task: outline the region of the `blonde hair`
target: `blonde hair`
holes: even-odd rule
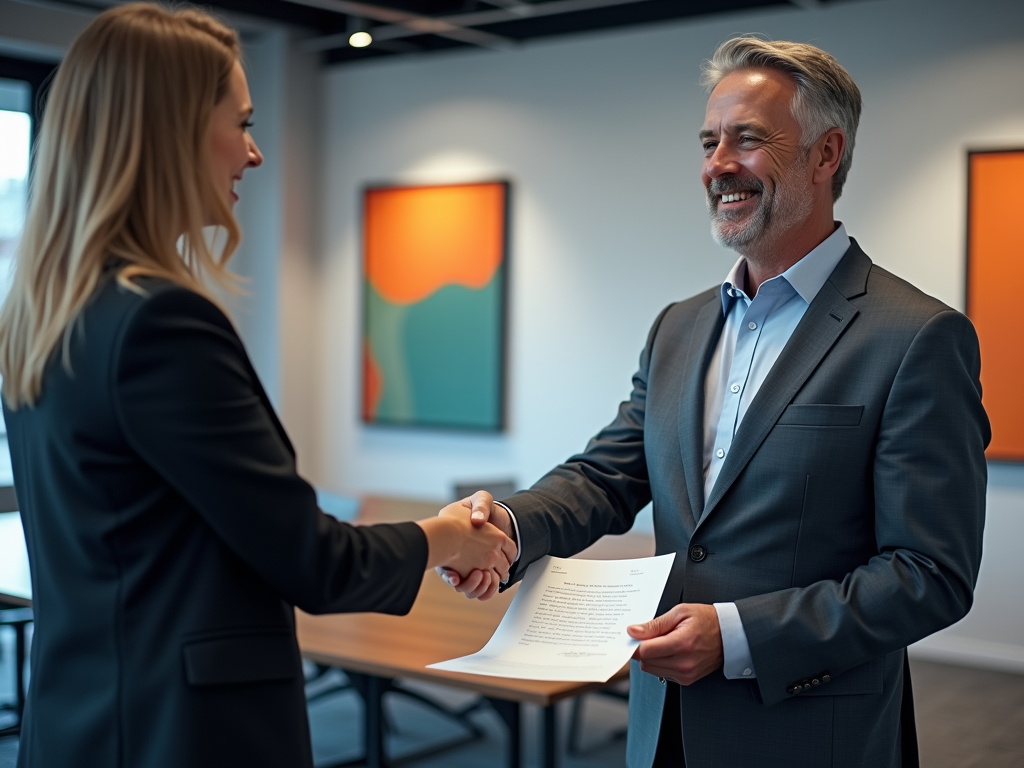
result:
[[[28,211],[10,292],[0,314],[0,372],[3,376],[3,395],[10,408],[34,404],[41,394],[44,369],[61,341],[65,369],[70,372],[70,340],[76,321],[113,259],[119,284],[141,293],[132,280],[143,275],[163,277],[209,297],[204,281],[207,275],[230,290],[235,281],[225,264],[240,242],[241,232],[226,200],[217,191],[209,171],[207,135],[214,107],[228,91],[230,73],[241,55],[237,34],[205,13],[192,9],[170,10],[154,4],[138,3],[113,8],[98,16],[72,44],[52,83],[34,156]],[[203,226],[213,222],[226,230],[225,247],[215,256],[203,235]]]
[[[786,73],[794,80],[796,90],[791,107],[792,114],[801,127],[803,148],[808,149],[827,131],[837,127],[845,133],[846,140],[839,166],[832,180],[833,200],[839,200],[850,169],[862,104],[860,91],[850,75],[830,54],[812,45],[783,41],[774,41],[748,36],[734,38],[723,42],[703,67],[702,83],[709,92],[726,76],[738,70],[750,68],[772,69]]]

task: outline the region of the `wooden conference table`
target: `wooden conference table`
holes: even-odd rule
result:
[[[341,668],[353,676],[366,703],[365,731],[367,764],[373,768],[390,764],[384,752],[381,698],[396,678],[426,681],[473,691],[485,697],[509,727],[508,768],[518,768],[521,764],[521,705],[538,704],[543,710],[543,768],[554,768],[556,761],[556,726],[554,705],[561,700],[611,685],[628,677],[627,665],[608,683],[549,682],[490,677],[427,669],[428,664],[473,653],[486,643],[503,616],[515,592],[515,587],[486,602],[470,601],[446,585],[434,572],[426,573],[417,601],[407,616],[399,617],[376,614],[335,614],[315,617],[297,610],[297,632],[303,655],[316,662]],[[435,515],[441,504],[369,497],[364,500],[356,523],[363,524],[420,519]],[[578,556],[594,559],[621,559],[654,555],[654,537],[637,533],[621,536],[606,537]]]
[[[427,572],[415,606],[407,616],[398,617],[367,613],[314,616],[296,610],[297,636],[303,656],[315,662],[345,670],[365,702],[365,763],[372,768],[382,768],[392,764],[385,752],[382,700],[397,678],[426,681],[475,692],[485,698],[509,727],[508,766],[514,768],[522,765],[521,740],[522,704],[535,704],[543,709],[543,766],[553,768],[556,763],[556,702],[616,683],[628,677],[628,665],[606,684],[535,681],[488,677],[427,669],[428,664],[472,653],[482,648],[496,628],[515,592],[515,587],[487,602],[470,601],[446,585],[434,572]],[[0,513],[0,601],[15,605],[31,605],[31,591],[27,556],[18,513]],[[442,504],[372,497],[363,500],[356,523],[367,524],[420,519],[435,515]],[[594,559],[621,559],[654,555],[654,537],[632,533],[603,539],[578,556]]]
[[[28,557],[19,512],[0,512],[0,604],[11,606],[31,606],[31,583]]]

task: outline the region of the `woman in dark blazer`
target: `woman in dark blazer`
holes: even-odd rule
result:
[[[231,285],[224,264],[240,237],[232,212],[235,182],[263,159],[247,131],[252,110],[235,34],[203,13],[140,5],[118,7],[99,16],[73,44],[52,85],[37,151],[29,213],[10,295],[0,315],[0,370],[15,479],[31,561],[36,627],[32,651],[32,674],[20,745],[19,766],[65,768],[75,765],[194,768],[198,766],[312,766],[302,673],[294,629],[293,605],[312,613],[352,611],[408,612],[426,568],[447,565],[463,573],[482,566],[497,587],[515,554],[514,544],[490,525],[477,530],[461,504],[446,508],[447,515],[418,523],[353,528],[319,512],[312,487],[296,474],[294,453],[230,321],[212,298],[203,277]],[[218,224],[228,235],[220,256],[208,249],[202,227]]]

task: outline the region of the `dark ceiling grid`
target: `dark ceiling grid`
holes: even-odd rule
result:
[[[322,34],[341,32],[346,29],[346,16],[335,11],[278,0],[201,0],[195,0],[197,5],[228,11],[236,12],[310,29]]]
[[[492,25],[484,25],[479,28],[520,40],[535,37],[567,34],[637,24],[643,24],[715,13],[754,9],[772,6],[792,6],[788,0],[687,0],[650,0],[634,5],[614,6],[532,19],[525,18]]]
[[[457,47],[510,48],[530,39],[772,7],[814,7],[853,0],[192,0],[208,8],[287,24],[304,30],[303,48],[321,53],[325,63],[334,64],[409,53],[424,53]],[[125,0],[45,0],[50,3],[101,9]],[[368,47],[358,48],[349,45],[349,36],[356,31],[368,31],[374,39]]]
[[[528,5],[524,0],[378,0],[372,4],[424,16],[461,23],[464,19],[473,23],[472,28],[504,38],[510,45],[533,38],[569,34],[706,15],[793,5],[814,5],[816,0],[689,0],[635,0],[551,15],[544,14],[544,6],[565,7],[564,0],[534,0],[528,4],[536,7],[540,13],[515,15],[516,6]],[[330,39],[324,39],[332,45],[323,52],[326,63],[341,63],[414,51],[426,52],[465,46],[461,41],[429,34],[414,34],[408,29],[395,29],[393,24],[372,23],[366,27],[372,36],[375,30],[388,35],[387,39],[376,40],[368,48],[354,48],[348,45],[344,35],[336,34]],[[505,16],[504,20],[480,24],[475,20],[490,16]]]

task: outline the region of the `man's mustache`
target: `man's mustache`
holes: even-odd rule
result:
[[[717,179],[712,179],[707,188],[707,193],[709,198],[724,194],[745,191],[760,193],[764,192],[764,183],[755,177],[744,178],[736,177],[724,177]]]

